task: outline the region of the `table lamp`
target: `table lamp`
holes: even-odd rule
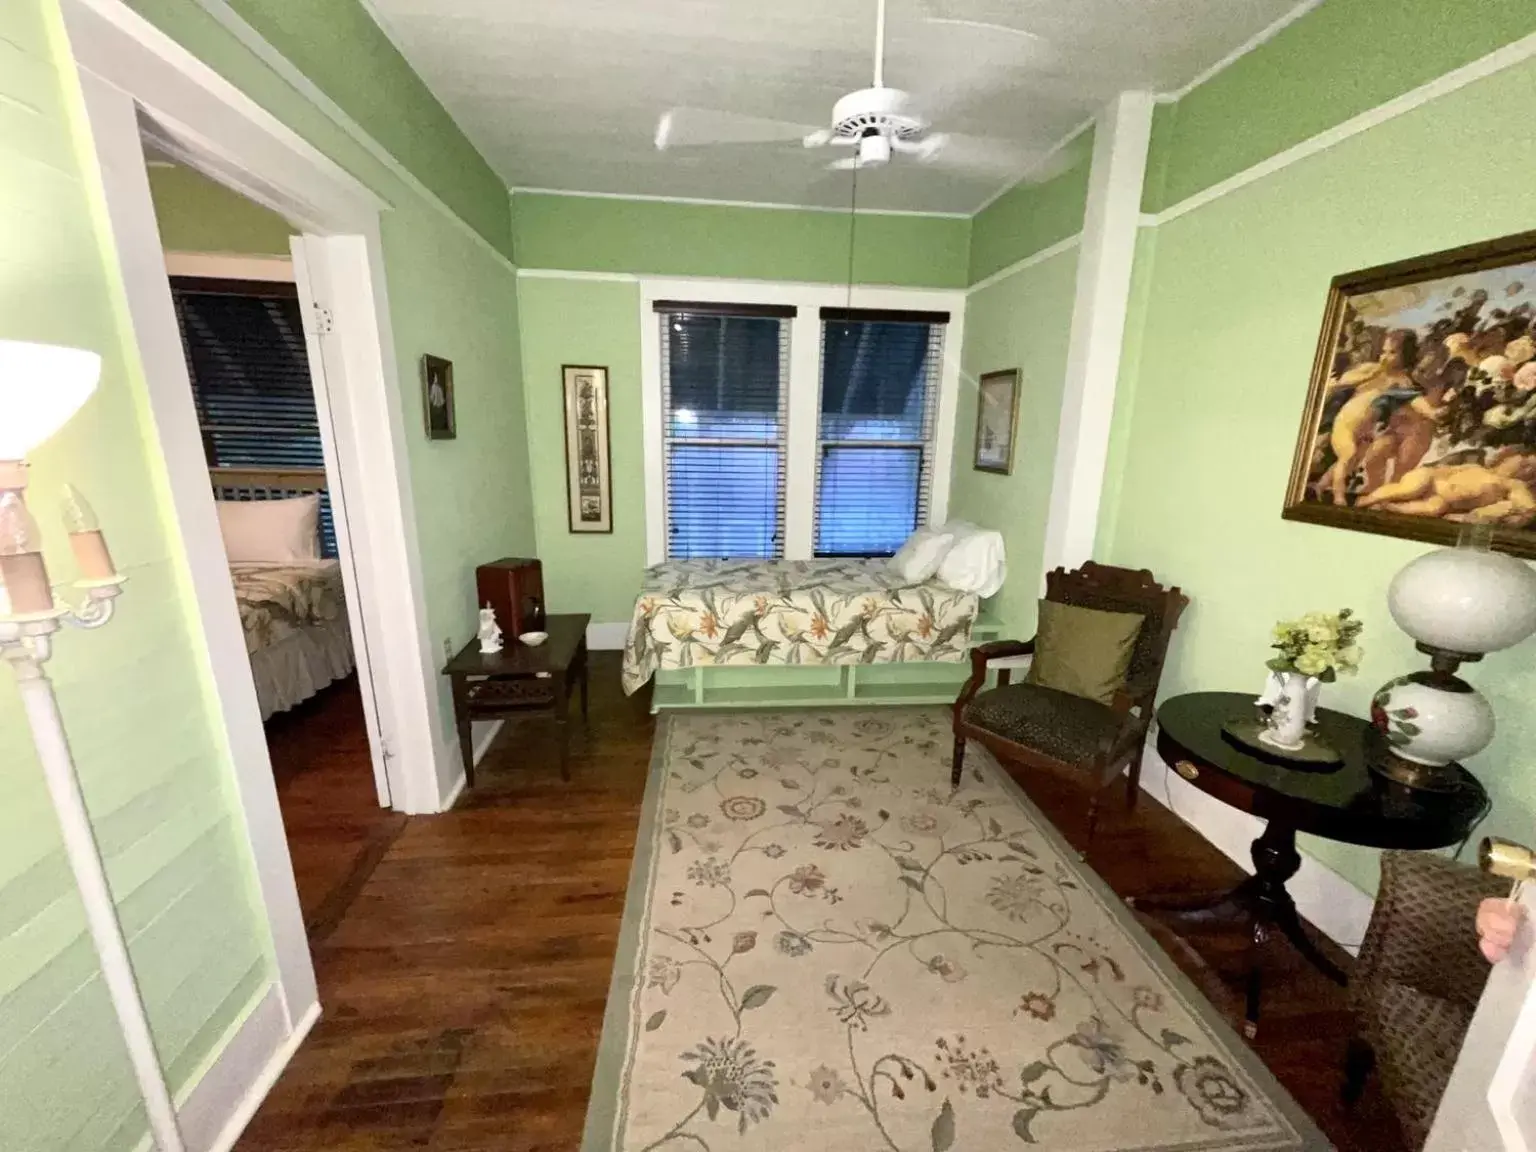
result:
[[[45,671],[55,633],[66,625],[87,630],[107,624],[124,580],[116,571],[94,513],[78,493],[66,488],[63,515],[80,575],[74,587],[84,596],[78,609],[58,603],[48,575],[36,520],[26,501],[27,475],[26,455],[65,424],[94,392],[102,368],[99,355],[73,348],[0,340],[0,656],[12,668],[113,1007],[122,1032],[156,1147],[162,1152],[185,1152],[176,1111],[155,1046],[99,850],[86,809],[53,686]]]
[[[1461,664],[1480,660],[1484,654],[1513,646],[1536,633],[1536,573],[1526,562],[1490,550],[1491,528],[1469,525],[1454,548],[1440,549],[1413,560],[1394,577],[1388,589],[1388,608],[1396,624],[1415,640],[1418,649],[1431,657],[1431,669],[1394,678],[1377,691],[1371,705],[1371,720],[1385,738],[1392,754],[1373,765],[1380,774],[1410,787],[1442,792],[1458,787],[1458,777],[1447,766],[1483,750],[1493,738],[1496,724],[1492,708],[1475,688],[1455,675]]]

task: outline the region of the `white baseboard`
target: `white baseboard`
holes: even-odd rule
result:
[[[473,721],[471,726],[472,742],[472,762],[478,766],[506,722],[499,719],[488,721]]]
[[[476,767],[480,764],[506,721],[499,719],[488,721],[473,721],[471,726],[472,762]],[[461,768],[438,811],[445,812],[453,808],[467,785],[467,777]],[[458,764],[460,759],[459,747],[456,742],[444,755],[454,764]]]
[[[587,630],[587,642],[589,650],[622,650],[625,646],[630,626],[629,622],[590,623]]]
[[[188,1152],[230,1152],[268,1093],[319,1018],[320,1004],[314,1003],[289,1033],[280,989],[274,982],[244,1019],[211,1066],[178,1103],[179,1120]]]
[[[1234,809],[1194,787],[1172,771],[1149,744],[1143,761],[1142,790],[1152,799],[1170,809],[1247,872],[1253,871],[1249,848],[1264,826],[1263,821]],[[1320,862],[1302,852],[1300,870],[1287,886],[1302,916],[1351,954],[1357,953],[1366,931],[1375,900]]]

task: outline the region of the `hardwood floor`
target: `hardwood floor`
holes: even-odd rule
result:
[[[403,830],[407,818],[378,806],[357,679],[355,675],[329,687],[291,711],[273,716],[265,727],[301,905],[312,946],[324,940],[395,837]]]
[[[302,833],[292,843],[301,884],[319,890],[337,870],[324,836],[326,800],[334,798],[345,837],[391,837],[385,849],[320,899],[327,931],[313,942],[324,1015],[238,1144],[242,1152],[427,1148],[436,1152],[566,1152],[579,1146],[654,729],[644,693],[626,700],[618,688],[618,654],[593,653],[591,735],[573,741],[572,783],[560,783],[555,744],[537,719],[504,731],[480,768],[477,787],[450,814],[406,819],[383,813],[365,834],[350,797],[318,787],[305,795]],[[1276,949],[1257,1052],[1335,1144],[1351,1152],[1396,1152],[1402,1141],[1374,1082],[1353,1110],[1338,1103],[1339,1068],[1348,1027],[1342,991],[1283,949]],[[1238,868],[1161,806],[1144,800],[1133,817],[1112,804],[1098,832],[1092,864],[1123,895],[1206,891],[1238,880]],[[1207,938],[1191,949],[1160,933],[1164,946],[1232,1021],[1242,1014],[1236,981],[1242,954],[1234,942]],[[286,735],[320,757],[361,756],[361,777],[371,790],[364,747],[343,729],[340,698],[335,708],[318,708]],[[1075,781],[1032,774],[1020,782],[1069,839],[1081,843],[1088,795]]]

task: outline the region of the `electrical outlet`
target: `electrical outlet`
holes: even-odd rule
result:
[[[454,653],[452,641],[451,637],[444,637],[442,643],[443,654],[446,661],[452,658]]]

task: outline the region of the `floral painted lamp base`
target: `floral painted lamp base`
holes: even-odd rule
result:
[[[1430,791],[1453,791],[1461,786],[1454,763],[1476,754],[1492,742],[1496,721],[1491,707],[1477,689],[1438,665],[1435,669],[1399,676],[1379,688],[1371,703],[1371,721],[1388,743],[1390,754],[1371,766],[1378,774],[1409,787]]]

